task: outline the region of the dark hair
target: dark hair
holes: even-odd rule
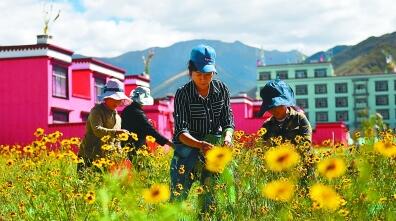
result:
[[[197,71],[198,70],[193,61],[191,60],[189,60],[188,67],[189,75],[191,78],[192,74],[193,71]]]

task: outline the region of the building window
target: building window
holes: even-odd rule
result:
[[[82,122],[86,122],[88,119],[89,113],[85,112],[81,112],[80,116],[82,121]]]
[[[365,90],[366,89],[366,85],[364,84],[356,84],[355,87],[356,90]]]
[[[307,71],[305,70],[296,70],[295,73],[295,78],[307,78]]]
[[[389,120],[389,110],[387,109],[378,109],[376,112],[380,114],[383,118],[385,120]]]
[[[325,84],[318,84],[316,85],[315,86],[315,94],[326,94],[327,92],[327,85]]]
[[[388,81],[375,81],[375,91],[388,91]]]
[[[296,95],[307,95],[308,93],[307,85],[296,85]]]
[[[336,97],[335,102],[336,100],[336,107],[347,107],[348,105],[348,97]]]
[[[96,103],[100,103],[99,96],[103,93],[106,82],[105,79],[99,78],[95,78],[95,84],[94,88],[95,92],[95,101]]]
[[[327,106],[327,98],[316,98],[315,101],[315,107],[318,108],[327,108],[328,104]]]
[[[309,112],[304,112],[305,115],[308,121],[309,121]]]
[[[314,76],[317,77],[326,77],[327,75],[327,70],[325,69],[315,69],[314,72]]]
[[[337,111],[336,114],[336,120],[339,121],[348,121],[348,111]]]
[[[280,78],[281,79],[288,79],[288,72],[286,71],[276,71],[276,76]]]
[[[388,95],[377,95],[376,98],[376,105],[388,105],[389,103],[388,99]]]
[[[319,122],[327,122],[328,120],[328,113],[326,112],[316,112],[316,121]]]
[[[396,90],[396,79],[394,82],[394,90]]]
[[[307,95],[308,93],[308,86],[306,85],[296,85],[296,95]]]
[[[67,98],[68,98],[68,69],[55,65],[53,65],[52,78],[52,94],[54,97]]]
[[[308,108],[308,99],[296,99],[297,106],[304,109]]]
[[[270,80],[271,78],[271,72],[259,72],[259,80]]]
[[[69,122],[69,112],[60,110],[52,110],[53,122],[54,123],[65,123]]]
[[[346,93],[348,92],[347,83],[336,83],[335,86],[335,93]]]

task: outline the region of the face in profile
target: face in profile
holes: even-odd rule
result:
[[[280,120],[285,118],[287,113],[287,107],[283,105],[279,106],[277,106],[270,109],[269,111],[275,118],[276,119]]]
[[[116,100],[112,98],[105,98],[104,102],[107,107],[112,110],[114,110],[118,107],[121,106],[122,102],[122,100]]]

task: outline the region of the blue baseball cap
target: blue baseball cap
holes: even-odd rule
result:
[[[215,50],[211,47],[206,45],[200,44],[192,49],[190,56],[190,60],[192,61],[199,72],[204,73],[215,72],[217,73],[215,66],[215,62],[216,54]]]
[[[261,89],[260,94],[261,99],[262,97],[262,104],[260,110],[256,116],[261,117],[265,112],[274,107],[281,106],[281,105],[290,106],[296,106],[296,102],[294,92],[290,86],[285,82],[279,79],[274,79],[276,80],[271,80],[267,82],[265,86]]]

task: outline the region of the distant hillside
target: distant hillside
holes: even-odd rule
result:
[[[335,70],[335,75],[371,74],[369,73],[382,73],[390,70],[389,64],[386,63],[386,55],[396,58],[396,32],[378,37],[371,37],[353,46],[337,46],[326,51],[318,52],[306,59],[306,62],[317,62],[322,58],[326,60],[331,57],[331,62]]]
[[[388,34],[378,37],[371,37],[363,41],[356,45],[349,47],[340,53],[335,56],[332,61],[337,75],[348,75],[356,73],[376,73],[383,72],[387,70],[387,64],[385,58],[385,54],[389,54],[394,58],[396,58],[396,32]]]
[[[155,54],[151,64],[151,86],[154,97],[162,97],[170,94],[174,94],[178,87],[189,81],[186,70],[190,52],[193,47],[201,43],[207,44],[215,48],[217,55],[216,65],[219,73],[217,77],[224,81],[229,86],[232,96],[241,92],[247,92],[256,86],[256,62],[260,49],[248,46],[238,41],[231,43],[227,43],[215,40],[191,40],[177,43],[168,47],[162,48],[157,47],[153,48]],[[113,58],[98,58],[104,61],[125,69],[128,74],[135,74],[142,73],[144,68],[142,60],[142,56],[147,54],[148,49],[141,51],[132,51]],[[266,64],[296,63],[302,57],[301,53],[295,50],[287,52],[274,51],[264,51]]]
[[[349,48],[349,46],[341,45],[337,46],[336,46],[326,51],[321,51],[316,53],[305,59],[305,62],[308,63],[317,62],[321,60],[321,59],[326,60],[330,59],[330,58],[335,56],[343,51],[348,48]]]

